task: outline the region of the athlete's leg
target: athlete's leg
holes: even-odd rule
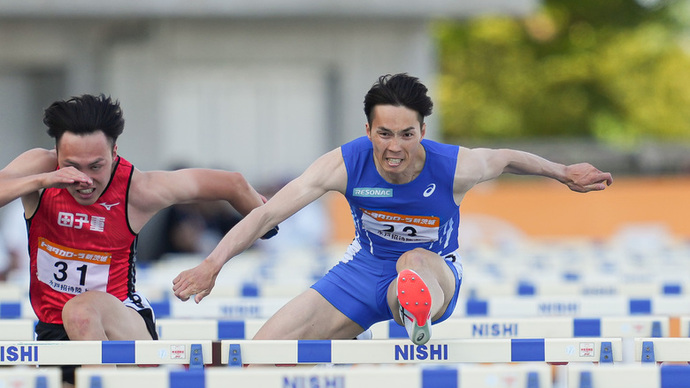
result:
[[[401,275],[390,283],[388,290],[387,299],[395,320],[398,324],[405,325],[400,316],[400,298],[405,299],[405,303],[420,303],[424,305],[430,301],[430,306],[425,310],[421,307],[418,311],[427,311],[429,317],[433,320],[440,318],[445,312],[453,298],[456,287],[455,275],[441,256],[427,250],[418,248],[402,254],[396,264],[396,269]],[[419,316],[417,322],[424,322],[427,316]],[[425,343],[430,338],[426,337],[421,343]],[[404,295],[404,291],[408,292],[408,295]],[[406,271],[411,270],[415,272]]]
[[[151,340],[152,338],[141,315],[133,309],[124,305],[122,301],[110,294],[98,291],[89,291],[76,296],[66,303],[63,309],[62,316],[66,332],[71,340]]]
[[[300,339],[352,339],[363,331],[362,327],[350,319],[337,309],[318,292],[310,288],[290,301],[266,321],[254,337],[255,340]]]

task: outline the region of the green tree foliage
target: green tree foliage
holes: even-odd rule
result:
[[[492,16],[457,22],[440,22],[436,29],[440,53],[441,74],[438,83],[438,97],[444,134],[448,138],[463,140],[510,139],[540,137],[574,137],[594,139],[619,146],[630,146],[645,139],[690,141],[690,59],[687,32],[679,15],[687,15],[680,2],[617,0],[545,0],[539,12],[523,18]]]

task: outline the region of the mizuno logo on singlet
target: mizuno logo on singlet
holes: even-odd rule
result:
[[[393,197],[393,188],[372,188],[360,187],[353,189],[353,196],[362,197]]]
[[[435,183],[432,183],[424,190],[423,195],[424,197],[428,197],[432,195],[436,188],[436,187]]]
[[[100,202],[102,203],[97,203],[102,206],[107,210],[110,211],[112,207],[120,204],[119,202],[111,204],[107,204],[106,202]]]

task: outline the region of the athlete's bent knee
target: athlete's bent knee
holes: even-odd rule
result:
[[[100,322],[101,318],[99,312],[95,307],[88,297],[82,298],[78,296],[68,301],[63,308],[62,314],[62,318],[65,329],[70,339],[81,339],[93,332],[95,326],[100,326]]]
[[[403,269],[417,269],[422,268],[426,265],[429,258],[429,254],[430,252],[422,248],[416,248],[402,254],[398,260],[396,266],[399,271]]]

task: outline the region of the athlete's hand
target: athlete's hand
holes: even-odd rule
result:
[[[42,186],[45,188],[65,188],[72,185],[77,186],[83,185],[88,186],[92,185],[93,183],[92,179],[87,175],[81,172],[72,166],[58,169],[54,171],[44,174]]]
[[[588,163],[578,163],[566,167],[566,181],[564,182],[571,190],[583,193],[591,191],[596,191],[603,190],[613,182],[612,175],[601,171]]]
[[[209,295],[215,284],[216,278],[219,272],[208,260],[204,260],[200,264],[193,268],[182,272],[173,280],[173,290],[176,297],[183,301],[187,301],[190,297],[194,295],[194,300],[197,304],[205,297]]]

